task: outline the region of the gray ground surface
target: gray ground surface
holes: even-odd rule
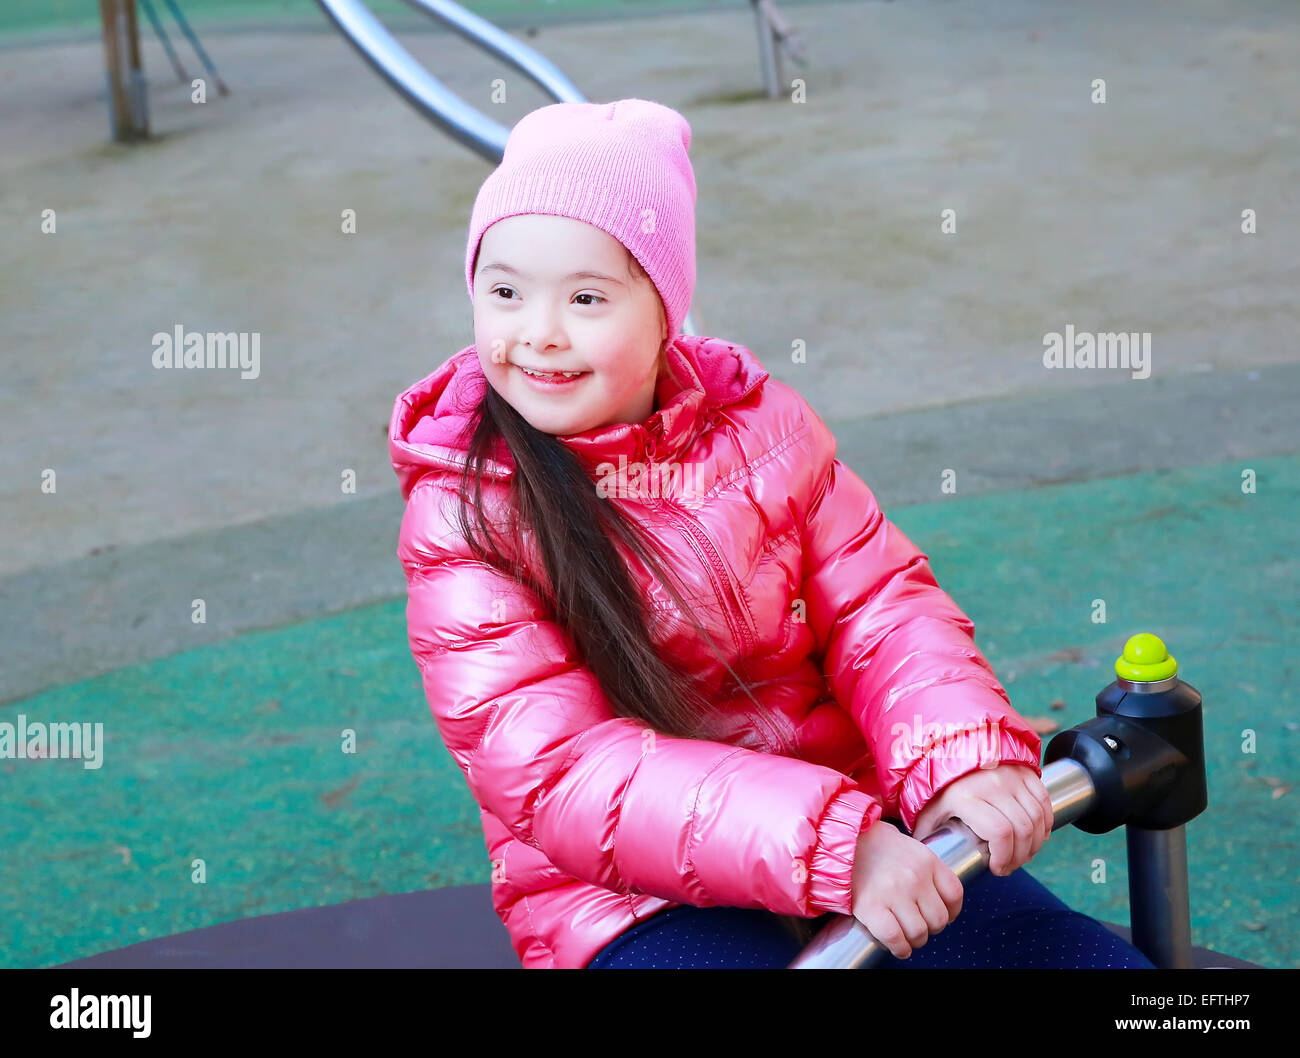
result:
[[[801,6],[791,13],[810,45],[806,103],[763,98],[749,9],[552,27],[528,39],[597,100],[642,95],[681,109],[691,123],[698,195],[698,328],[746,344],[836,426],[842,454],[890,504],[933,498],[934,464],[951,451],[982,453],[974,488],[1013,487],[1297,448],[1296,290],[1300,288],[1300,17],[1290,0],[978,4],[912,1]],[[240,627],[204,626],[208,638],[401,593],[393,547],[400,508],[384,438],[394,395],[472,339],[462,260],[469,208],[489,167],[411,112],[323,22],[309,31],[204,34],[234,95],[196,107],[146,33],[154,141],[134,148],[107,144],[101,45],[96,41],[0,51],[0,232],[0,512],[0,641],[6,642],[0,701],[180,647],[151,615],[165,591],[191,598],[242,568],[251,597]],[[403,41],[453,89],[508,124],[546,100],[526,80],[444,34],[403,31]],[[153,369],[151,336],[180,324],[189,330],[261,332],[261,376]],[[1126,371],[1046,371],[1041,360],[1044,333],[1074,329],[1152,333],[1152,378],[1132,379]],[[357,210],[358,234],[339,234],[341,210]],[[956,210],[957,234],[940,234],[940,210]],[[508,103],[488,103],[495,77],[506,79]],[[1241,234],[1241,210],[1257,211],[1258,234]],[[57,235],[41,234],[40,214],[57,210]],[[1090,102],[1092,79],[1106,79],[1107,103]],[[340,493],[344,469],[357,471],[357,495]],[[58,492],[40,492],[43,469],[57,471]],[[807,364],[790,362],[795,341],[807,343]],[[66,634],[68,606],[88,619]]]

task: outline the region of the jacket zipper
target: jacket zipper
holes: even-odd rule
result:
[[[707,536],[691,517],[669,501],[660,499],[657,506],[671,514],[685,530],[697,554],[709,572],[710,583],[720,604],[730,631],[745,654],[752,652],[754,644],[738,598],[731,586],[723,562]]]
[[[687,532],[688,539],[704,565],[731,632],[741,646],[744,655],[752,654],[756,643],[755,635],[751,632],[738,596],[732,587],[723,562],[706,534],[690,515],[678,508],[670,501],[660,498],[656,504],[657,508],[670,514]],[[769,743],[775,750],[783,746],[774,724],[761,714],[761,704],[756,714],[746,709],[746,713],[767,729],[770,737]],[[735,620],[731,617],[734,609]]]

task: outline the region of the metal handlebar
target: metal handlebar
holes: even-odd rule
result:
[[[819,932],[790,965],[790,969],[861,969],[882,961],[890,952],[854,916],[849,915],[838,918]],[[1042,769],[1042,780],[1050,797],[1054,815],[1052,831],[1068,824],[1088,811],[1097,796],[1089,771],[1072,759],[1061,759]],[[952,819],[926,837],[923,842],[964,882],[988,869],[989,846],[959,819]]]

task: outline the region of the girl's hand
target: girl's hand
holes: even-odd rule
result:
[[[905,959],[954,920],[962,908],[964,892],[960,879],[934,852],[883,818],[860,833],[852,869],[853,915],[885,947],[898,959]]]
[[[920,842],[952,818],[957,817],[990,846],[989,870],[997,876],[1009,875],[1032,859],[1050,836],[1054,815],[1046,787],[1029,766],[1019,762],[1005,762],[993,768],[972,772],[949,784],[938,796],[928,803],[917,818],[912,837]]]

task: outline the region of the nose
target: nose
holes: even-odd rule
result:
[[[541,303],[533,306],[521,328],[520,335],[520,342],[535,350],[543,350],[563,344],[563,332],[560,322],[560,314],[549,304]]]

